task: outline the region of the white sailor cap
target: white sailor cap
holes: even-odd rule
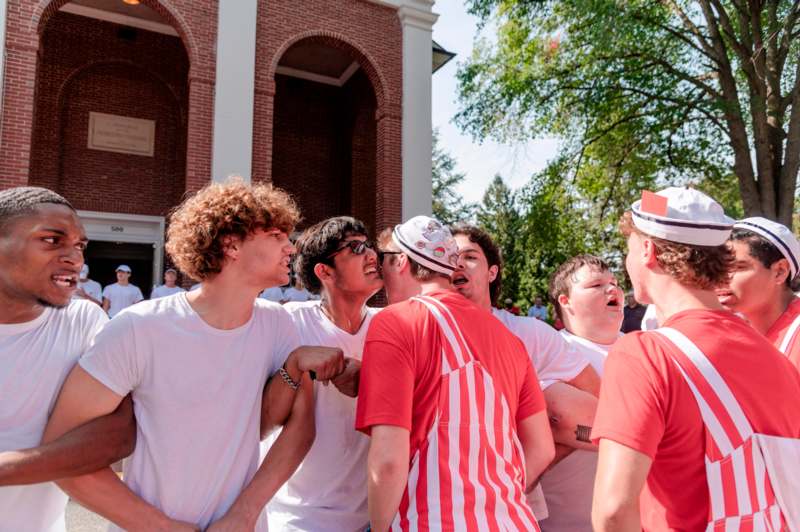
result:
[[[395,244],[414,261],[429,269],[449,276],[455,271],[458,255],[458,247],[449,229],[433,218],[425,216],[415,216],[404,223],[396,226],[392,234],[392,239]]]
[[[725,215],[720,204],[702,192],[688,187],[670,187],[656,193],[643,191],[641,200],[637,200],[632,207],[632,220],[636,228],[648,235],[678,243],[702,246],[719,246],[724,244],[729,237],[735,220]]]
[[[800,269],[799,265],[800,261],[800,244],[795,236],[789,228],[784,225],[762,217],[751,217],[738,221],[734,224],[734,228],[746,230],[756,234],[769,242],[777,248],[787,260],[789,264],[792,278],[796,277]]]

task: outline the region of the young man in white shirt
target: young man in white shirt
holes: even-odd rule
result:
[[[117,282],[113,284],[106,286],[103,291],[103,308],[108,314],[110,318],[114,318],[120,312],[126,308],[139,302],[144,299],[142,292],[137,286],[130,284],[129,280],[132,272],[129,266],[123,264],[117,267],[116,272]]]
[[[347,360],[345,373],[333,381],[334,386],[314,385],[314,403],[316,439],[300,467],[268,504],[269,529],[294,531],[319,530],[349,532],[365,529],[368,525],[366,460],[369,443],[369,437],[354,430],[359,368],[366,334],[370,322],[377,310],[366,307],[366,301],[383,287],[374,245],[367,237],[367,230],[363,223],[350,217],[335,217],[318,223],[305,231],[296,241],[297,253],[294,266],[299,279],[312,293],[321,295],[321,301],[291,302],[285,304],[297,327],[301,343],[334,347],[342,350]]]
[[[579,255],[568,260],[554,272],[549,285],[549,295],[557,316],[566,326],[560,333],[564,339],[587,359],[598,374],[602,376],[605,359],[614,342],[621,336],[620,329],[623,317],[623,293],[606,263],[598,257],[590,255]],[[591,511],[593,486],[598,456],[596,450],[577,449],[546,472],[541,479],[550,517],[541,523],[542,532],[592,532]],[[590,425],[578,428],[588,441]]]
[[[70,300],[78,282],[87,238],[77,214],[64,198],[44,188],[19,187],[0,191],[0,398],[0,492],[0,532],[15,532],[26,530],[60,532],[65,530],[64,514],[68,498],[50,481],[97,470],[126,456],[133,450],[135,430],[130,399],[125,400],[116,412],[79,427],[54,444],[39,446],[49,414],[65,377],[108,319],[98,305],[82,299]]]
[[[89,266],[85,263],[81,269],[78,285],[73,295],[73,299],[85,299],[94,303],[102,307],[102,289],[101,284],[93,280],[89,279]]]
[[[156,287],[152,290],[151,299],[155,299],[179,293],[184,291],[184,289],[176,284],[177,280],[177,271],[172,268],[168,268],[164,274],[164,284]]]
[[[95,474],[63,481],[59,484],[73,497],[124,529],[159,530],[266,530],[265,504],[296,468],[313,440],[310,380],[304,373],[314,371],[324,381],[344,371],[344,358],[337,349],[300,347],[294,326],[284,308],[256,298],[265,287],[287,282],[290,256],[295,250],[287,237],[300,215],[286,193],[266,184],[249,185],[237,180],[209,185],[185,201],[171,216],[166,247],[176,265],[189,277],[203,280],[199,291],[179,293],[131,307],[112,319],[66,380],[45,433],[45,441],[53,440],[67,431],[116,408],[123,395],[132,393],[138,428],[136,449],[124,466],[124,483],[109,468]],[[272,426],[286,422],[285,428],[259,468],[259,440]]]

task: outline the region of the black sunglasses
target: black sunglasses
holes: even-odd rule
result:
[[[404,253],[400,251],[380,251],[380,249],[377,253],[378,255],[378,259],[381,264],[383,263],[383,260],[386,255],[398,255]]]
[[[327,258],[331,258],[345,249],[349,248],[354,255],[362,255],[368,249],[376,250],[376,246],[374,242],[367,240],[350,240],[330,254]]]

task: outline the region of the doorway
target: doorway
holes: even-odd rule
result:
[[[154,282],[153,274],[154,258],[154,249],[152,244],[98,241],[90,241],[84,253],[85,263],[89,265],[90,271],[90,278],[98,282],[104,287],[116,282],[116,268],[122,264],[128,265],[132,271],[130,283],[139,287],[146,298],[150,295]]]

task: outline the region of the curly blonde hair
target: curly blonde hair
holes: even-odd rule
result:
[[[294,201],[286,192],[269,184],[246,184],[240,179],[234,179],[224,183],[215,183],[208,185],[185,200],[170,213],[167,235],[166,250],[175,264],[185,275],[200,281],[221,271],[225,257],[224,242],[226,237],[233,236],[244,240],[257,230],[275,228],[290,234],[300,220],[299,210]]]
[[[624,213],[619,223],[620,230],[626,238],[634,232],[652,241],[655,247],[658,264],[665,272],[685,286],[702,290],[710,290],[727,284],[735,261],[735,256],[729,247],[725,244],[718,246],[705,246],[691,245],[678,243],[648,235],[639,230],[633,223],[631,211],[629,211]]]

